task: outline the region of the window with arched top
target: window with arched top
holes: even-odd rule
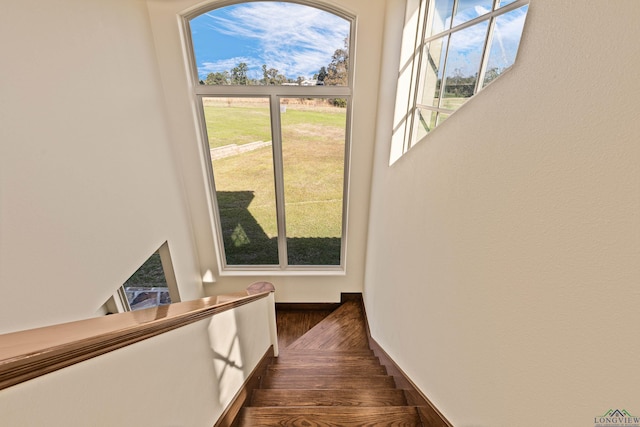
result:
[[[185,17],[194,94],[205,152],[211,183],[221,267],[225,272],[250,270],[271,271],[309,270],[344,271],[350,126],[353,71],[349,61],[352,57],[354,17],[321,4],[310,2],[252,1],[248,2],[220,2]]]

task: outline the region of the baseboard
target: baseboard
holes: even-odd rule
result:
[[[278,310],[293,311],[298,310],[302,311],[325,310],[333,310],[337,309],[340,305],[340,303],[282,303],[276,302],[275,306],[277,312]]]
[[[396,383],[397,388],[404,389],[408,405],[418,407],[421,418],[424,424],[433,427],[454,427],[435,406],[417,387],[397,365],[393,360],[375,340],[369,334],[369,344],[374,353],[379,359],[382,365],[386,367],[388,375],[393,376]]]
[[[243,406],[247,405],[254,389],[258,388],[262,377],[268,366],[272,361],[274,357],[274,350],[272,345],[267,350],[262,358],[248,377],[241,388],[236,394],[213,427],[233,427],[239,413]]]
[[[363,298],[362,293],[341,293],[341,303],[344,303],[348,301],[354,301],[362,303],[363,302]]]
[[[435,406],[418,388],[386,352],[375,340],[371,335],[364,302],[362,298],[362,294],[359,294],[365,321],[366,330],[370,348],[379,359],[382,365],[386,367],[388,375],[393,376],[396,383],[397,388],[403,389],[409,405],[417,407],[422,421],[425,426],[436,427],[454,427]],[[357,300],[357,295],[352,293],[351,300]]]

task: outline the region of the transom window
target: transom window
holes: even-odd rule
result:
[[[408,68],[411,73],[410,92],[404,130],[402,150],[396,149],[396,156],[401,155],[445,120],[473,96],[511,67],[515,61],[528,8],[528,0],[421,0],[415,12],[416,34],[414,51],[411,57],[412,67]]]
[[[353,73],[349,66],[352,48],[352,18],[338,11],[318,6],[287,2],[258,1],[230,4],[213,10],[199,11],[186,18],[191,50],[194,90],[206,155],[211,159],[209,172],[213,190],[222,271],[247,270],[344,270],[345,247],[350,115]]]

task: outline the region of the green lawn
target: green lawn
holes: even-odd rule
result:
[[[257,141],[271,141],[271,131],[269,117],[269,105],[267,99],[246,99],[241,101],[235,100],[230,102],[225,99],[207,98],[204,103],[204,107],[209,144],[211,148],[215,148],[231,144],[244,144]]]
[[[346,109],[326,105],[298,104],[291,101],[281,116],[285,195],[285,206],[289,259],[290,264],[339,264],[342,227],[342,202]],[[212,162],[228,264],[277,264],[277,234],[273,163],[271,146]],[[252,104],[248,99],[240,103],[219,103],[215,105],[204,105],[211,148],[233,143],[240,144],[257,141],[270,141],[270,125],[268,105],[261,100]]]
[[[162,266],[161,258],[159,252],[157,251],[150,256],[150,257],[124,284],[125,287],[167,287],[166,280]]]

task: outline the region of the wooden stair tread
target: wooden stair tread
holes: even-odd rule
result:
[[[368,356],[375,357],[375,353],[371,350],[364,349],[338,350],[335,349],[331,350],[305,349],[296,349],[284,348],[280,350],[280,356],[291,357],[303,357],[317,355],[328,357],[335,357],[346,356],[361,357]]]
[[[335,356],[331,355],[325,355],[321,353],[316,354],[311,354],[306,356],[302,355],[289,355],[283,354],[273,359],[273,364],[279,364],[283,363],[292,364],[296,363],[305,364],[333,364],[337,363],[346,364],[359,364],[361,363],[380,364],[380,360],[376,356],[346,355]]]
[[[245,407],[241,412],[239,425],[243,427],[270,426],[294,426],[317,427],[340,426],[346,427],[355,426],[377,426],[398,427],[409,426],[413,427],[422,425],[416,407],[404,406],[364,407],[342,407],[338,406],[326,407],[283,407]]]
[[[276,309],[276,315],[278,327],[278,342],[281,349],[285,348],[317,324],[338,307],[334,307],[329,309],[309,310]]]
[[[365,375],[387,375],[386,368],[381,365],[362,365],[354,366],[338,364],[325,366],[311,365],[292,366],[288,364],[283,364],[281,365],[272,365],[267,368],[267,373],[276,373],[290,375],[348,375],[352,374]]]
[[[354,301],[347,301],[286,348],[291,349],[348,350],[369,349],[363,312],[360,304]]]
[[[315,375],[311,376],[299,375],[279,375],[275,373],[267,373],[263,378],[260,388],[303,389],[350,389],[391,388],[395,388],[396,385],[393,377],[385,375],[368,375],[364,376],[354,375],[338,375],[334,376],[330,375]]]
[[[402,406],[407,404],[403,390],[389,389],[316,390],[300,389],[255,389],[252,394],[251,406],[372,406]]]

